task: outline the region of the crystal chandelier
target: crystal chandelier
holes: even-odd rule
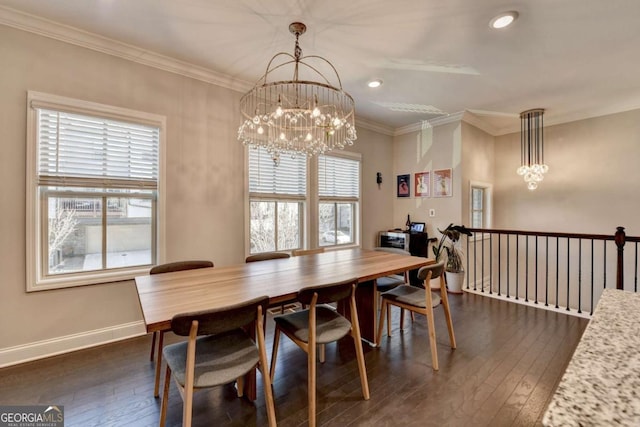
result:
[[[254,148],[261,147],[266,149],[277,165],[281,155],[315,155],[322,154],[335,148],[341,149],[352,144],[357,138],[354,122],[354,102],[352,97],[343,91],[339,76],[334,66],[327,60],[319,56],[303,56],[298,42],[299,36],[305,33],[306,27],[303,23],[295,22],[289,25],[289,31],[296,37],[294,55],[281,52],[272,57],[267,66],[266,71],[255,86],[240,99],[240,108],[243,121],[238,130],[238,140]],[[267,82],[269,76],[274,70],[293,64],[293,80]],[[336,75],[338,87],[331,85],[329,80],[313,65],[314,61],[324,61]],[[299,72],[300,68],[309,70],[322,81],[299,80]],[[284,62],[275,65],[274,61],[280,57],[284,57]]]
[[[543,179],[549,168],[544,162],[543,114],[545,109],[537,109],[526,110],[520,114],[521,124],[521,165],[517,170],[517,174],[523,176],[529,190],[535,190]]]

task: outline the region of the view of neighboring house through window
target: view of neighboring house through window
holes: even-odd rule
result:
[[[153,121],[146,116],[142,118],[126,110],[44,95],[30,93],[30,105],[32,112],[30,138],[31,166],[32,198],[27,204],[37,222],[28,226],[34,242],[30,259],[29,273],[33,275],[36,290],[40,284],[46,288],[103,282],[120,279],[128,272],[128,278],[137,269],[154,264],[157,256],[157,204],[159,181],[159,148],[162,120]]]
[[[356,222],[360,189],[360,164],[359,160],[333,155],[323,155],[318,157],[318,184],[319,206],[318,212],[319,222],[319,246],[325,246],[356,243]]]

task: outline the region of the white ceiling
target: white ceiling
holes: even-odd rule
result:
[[[262,75],[270,58],[279,51],[293,53],[294,37],[287,31],[290,22],[301,21],[307,25],[307,33],[301,37],[300,44],[305,55],[320,55],[332,62],[338,71],[344,89],[355,98],[357,117],[396,129],[440,116],[423,112],[394,111],[398,107],[440,110],[444,115],[468,110],[487,123],[495,135],[519,129],[517,114],[530,108],[546,108],[545,121],[547,125],[640,108],[640,0],[261,0],[0,0],[0,6],[4,6],[203,67],[248,87]],[[489,29],[488,22],[495,14],[515,9],[521,15],[513,26],[504,30]],[[381,78],[385,83],[378,90],[369,89],[366,84],[371,78]]]

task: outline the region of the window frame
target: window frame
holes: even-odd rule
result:
[[[43,262],[49,262],[43,258],[48,252],[43,246],[43,233],[48,232],[48,226],[43,223],[47,220],[47,213],[42,210],[45,205],[42,199],[47,191],[46,187],[51,187],[39,183],[38,158],[38,109],[48,109],[158,127],[159,131],[158,150],[158,178],[155,193],[155,212],[151,215],[152,231],[152,245],[155,250],[155,263],[164,261],[165,245],[165,158],[166,118],[160,115],[34,91],[27,91],[27,120],[26,145],[27,151],[26,186],[26,291],[30,292],[106,283],[133,279],[135,276],[148,273],[149,265],[129,267],[109,268],[91,271],[74,272],[46,276]],[[109,197],[147,198],[138,194],[124,195],[115,192]]]
[[[358,193],[357,197],[323,196],[319,196],[319,168],[320,156],[315,158],[316,167],[314,172],[315,176],[315,194],[317,198],[315,205],[316,209],[314,213],[316,228],[314,231],[318,240],[316,243],[317,247],[322,247],[326,249],[333,248],[342,248],[355,247],[360,245],[361,214],[361,207],[360,207],[362,191],[362,154],[342,151],[332,151],[324,154],[322,156],[341,158],[354,161],[358,163],[358,176],[359,180]],[[337,224],[338,204],[349,204],[353,205],[351,214],[353,226],[353,241],[348,243],[338,244],[336,235],[335,244],[320,245],[320,228],[319,223],[320,203],[332,203],[335,207],[335,214],[334,223]],[[334,231],[338,232],[337,227],[334,226]]]
[[[470,181],[469,188],[469,221],[473,228],[482,228],[489,229],[492,225],[492,202],[493,184],[479,181]],[[474,211],[473,206],[473,189],[479,189],[483,190],[483,207],[482,211],[483,221],[482,227],[473,227],[473,215]]]
[[[358,161],[359,165],[359,178],[360,182],[358,198],[355,202],[355,211],[353,215],[355,227],[354,234],[354,242],[347,244],[319,246],[319,206],[320,202],[318,180],[318,156],[307,156],[306,181],[307,188],[306,197],[300,198],[285,195],[278,197],[271,195],[258,196],[249,192],[249,147],[245,147],[245,154],[245,226],[245,256],[251,255],[251,218],[250,203],[255,200],[279,200],[284,202],[297,200],[302,202],[300,225],[300,249],[307,248],[322,248],[329,250],[360,247],[362,220],[361,208],[362,182],[362,154],[345,151],[332,151],[326,155],[346,158]],[[280,252],[292,252],[289,248]],[[348,202],[341,198],[338,202]],[[321,200],[329,200],[327,197]]]

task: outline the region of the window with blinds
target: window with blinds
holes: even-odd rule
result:
[[[360,192],[360,160],[334,155],[320,155],[318,159],[318,193],[319,197],[318,212],[318,218],[319,246],[334,246],[346,244],[353,244],[356,240],[357,222]]]
[[[97,185],[107,188],[144,188],[157,189],[158,175],[158,160],[159,128],[151,126],[53,110],[36,108],[38,116],[38,171],[39,183],[43,185],[72,185],[76,186]]]
[[[160,171],[160,142],[164,124],[163,117],[97,104],[33,92],[29,92],[28,142],[29,164],[27,208],[35,222],[28,225],[28,291],[108,282],[132,278],[156,262],[158,251],[157,225]]]
[[[301,198],[306,198],[307,176],[307,162],[306,157],[302,156],[291,157],[289,156],[282,156],[278,165],[275,164],[271,155],[263,148],[252,149],[249,149],[249,190],[251,194],[260,195],[270,195],[291,196]]]
[[[302,246],[304,217],[304,208],[307,195],[307,159],[303,156],[290,157],[286,156],[281,157],[279,164],[275,164],[272,158],[264,148],[248,149],[248,169],[250,201],[250,253],[255,253],[298,249]]]

